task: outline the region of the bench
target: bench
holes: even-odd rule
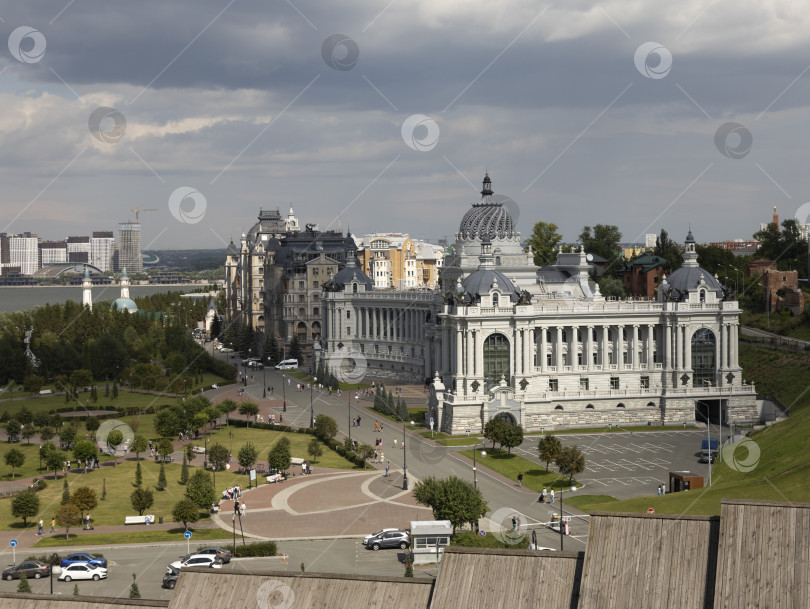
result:
[[[125,517],[125,525],[136,524],[146,524],[147,515],[143,515],[141,516],[129,516]]]
[[[282,474],[277,474],[279,473],[275,474],[274,474],[266,476],[266,480],[268,484],[269,483],[282,482],[286,480],[286,477]]]
[[[193,452],[197,454],[204,454],[206,451],[204,447],[194,446],[192,449]]]

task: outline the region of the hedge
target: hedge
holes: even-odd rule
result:
[[[455,534],[451,539],[451,546],[491,548],[527,549],[530,541],[528,534],[522,536],[513,543],[505,543],[489,532],[484,536],[477,534],[472,531],[463,531]]]
[[[261,542],[257,542],[245,545],[236,545],[236,546],[232,554],[234,558],[255,557],[265,557],[277,555],[277,544],[273,541],[265,541]]]

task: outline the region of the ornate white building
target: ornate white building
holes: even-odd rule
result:
[[[443,271],[443,291],[429,294],[375,289],[363,271],[347,267],[325,286],[323,355],[332,369],[340,371],[348,360],[366,367],[362,374],[374,378],[430,382],[429,413],[444,433],[478,432],[492,417],[501,416],[532,431],[563,426],[679,424],[710,414],[712,420],[739,421],[758,418],[754,387],[743,384],[737,349],[739,305],[711,274],[698,266],[694,240],[690,231],[683,266],[661,282],[656,300],[606,301],[590,278],[586,252],[559,253],[556,262],[539,270],[519,248],[520,237],[506,209],[492,198],[491,185],[486,177],[481,200],[463,217],[457,239],[457,254]],[[472,253],[477,248],[477,265],[472,268]]]

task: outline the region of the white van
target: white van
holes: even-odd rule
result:
[[[298,359],[285,359],[278,364],[274,367],[279,370],[292,369],[298,369]]]

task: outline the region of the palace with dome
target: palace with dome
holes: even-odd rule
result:
[[[521,245],[521,237],[506,207],[494,198],[489,176],[484,179],[481,199],[464,214],[455,241],[455,251],[445,257],[440,291],[378,290],[349,255],[345,267],[323,285],[320,351],[315,352],[338,377],[350,381],[364,377],[430,384],[429,413],[440,431],[454,434],[479,432],[492,417],[503,417],[529,431],[582,426],[674,425],[692,422],[709,412],[713,421],[743,422],[758,418],[755,388],[743,382],[738,356],[739,304],[717,279],[698,265],[694,237],[688,233],[683,266],[661,281],[655,300],[614,300],[603,297],[592,280],[586,251],[559,253],[555,262],[539,269]]]

